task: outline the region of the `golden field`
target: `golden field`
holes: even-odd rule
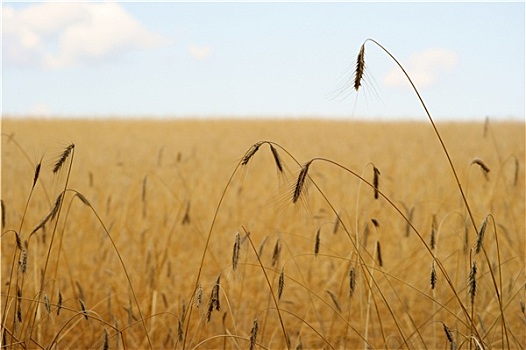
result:
[[[469,207],[468,211],[447,159],[430,124],[423,122],[264,121],[204,120],[168,121],[2,120],[2,341],[10,348],[124,348],[230,348],[280,349],[287,348],[395,348],[428,349],[525,348],[525,125],[521,123],[438,123],[438,128],[450,154]],[[301,167],[313,157],[297,203],[292,201]],[[377,200],[374,194],[374,169],[379,170]],[[258,141],[265,142],[252,154]]]

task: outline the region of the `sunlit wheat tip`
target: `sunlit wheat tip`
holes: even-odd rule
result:
[[[69,144],[65,150],[64,150],[59,159],[55,164],[53,168],[53,173],[57,173],[61,168],[73,149],[75,148],[74,144]]]
[[[279,278],[278,283],[278,300],[280,300],[284,289],[284,269],[282,268]]]
[[[378,199],[379,195],[379,179],[380,171],[374,166],[373,165],[373,170],[374,174],[373,178],[374,196],[375,199]]]
[[[258,320],[256,317],[253,322],[253,324],[250,335],[250,345],[249,349],[252,350],[256,349],[255,348],[257,338],[258,328]]]
[[[475,254],[478,254],[482,248],[483,246],[483,240],[485,233],[487,225],[488,217],[487,215],[483,222],[477,236],[477,240],[475,250]]]
[[[270,148],[277,167],[280,172],[283,172],[283,167],[281,159],[275,147],[271,144],[270,143]]]
[[[355,73],[354,80],[354,87],[355,91],[359,91],[358,90],[361,85],[361,82],[363,77],[365,66],[364,53],[365,55],[365,43],[363,43],[360,49],[358,56],[357,56]]]
[[[300,197],[305,181],[308,171],[310,165],[312,161],[312,160],[306,163],[305,163],[300,172],[295,186],[293,197],[293,203],[296,203],[297,201]]]

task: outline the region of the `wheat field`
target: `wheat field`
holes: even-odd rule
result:
[[[42,120],[5,118],[2,122],[2,344],[9,349],[41,348],[158,349],[240,349],[389,348],[432,349],[525,348],[525,123],[516,122],[441,123],[437,125],[450,154],[469,207],[468,211],[445,155],[430,124],[423,122],[373,122],[313,120]]]

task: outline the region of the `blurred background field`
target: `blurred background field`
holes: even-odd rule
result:
[[[504,309],[501,313],[487,260],[472,251],[477,240],[445,156],[430,125],[422,122],[351,122],[322,120],[102,120],[2,119],[2,200],[5,210],[2,231],[2,297],[4,341],[18,348],[45,346],[60,348],[104,347],[106,330],[110,348],[143,348],[149,345],[130,287],[116,253],[91,209],[70,192],[65,193],[43,289],[50,300],[51,313],[39,295],[40,280],[55,221],[31,236],[25,277],[19,275],[15,233],[24,241],[52,207],[64,184],[84,195],[114,239],[130,276],[154,348],[203,347],[248,348],[254,319],[259,319],[258,347],[283,349],[287,344],[261,268],[243,228],[248,231],[276,293],[282,271],[286,279],[279,303],[289,347],[320,348],[390,347],[421,348],[449,347],[441,321],[452,330],[459,347],[467,348],[472,330],[444,277],[438,274],[438,288],[430,290],[431,256],[400,215],[383,199],[374,200],[373,190],[348,173],[326,163],[312,163],[309,174],[330,201],[330,207],[311,182],[301,202],[292,204],[292,194],[301,165],[315,156],[330,159],[373,181],[373,165],[380,170],[380,188],[410,219],[427,242],[436,230],[436,255],[446,269],[463,303],[470,309],[467,281],[472,260],[477,260],[479,281],[472,319],[483,343],[492,348],[524,348],[525,232],[525,126],[522,122],[442,123],[438,125],[457,170],[478,227],[491,214],[484,242],[498,285]],[[199,283],[203,290],[203,306],[191,308],[192,318],[182,316],[190,309],[201,258],[216,209],[217,214]],[[236,167],[252,145],[261,140],[274,141],[285,170],[280,172],[267,145],[263,145],[247,165]],[[206,322],[207,304],[217,276],[221,275],[221,308]],[[74,153],[60,172],[52,174],[53,166],[69,143],[75,143]],[[232,270],[232,249],[237,232],[242,237],[239,266]],[[24,217],[24,210],[39,160],[43,166]],[[15,302],[17,287],[22,291],[22,322],[16,320]],[[356,267],[357,290],[349,296],[349,268]],[[234,175],[219,209],[218,202],[233,171]],[[491,170],[486,175],[473,160],[479,159]],[[84,319],[78,299],[82,299],[90,316]],[[381,244],[382,265],[378,262],[377,241]],[[317,233],[320,241],[318,254],[314,254]],[[36,323],[28,327],[35,311]],[[59,307],[59,291],[64,300]]]

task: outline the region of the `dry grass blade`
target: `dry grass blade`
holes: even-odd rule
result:
[[[355,91],[358,91],[363,77],[365,66],[364,53],[365,55],[365,43],[363,43],[360,49],[358,56],[357,56],[355,73],[354,82],[354,87]]]
[[[69,144],[65,150],[64,150],[59,159],[55,164],[53,168],[53,173],[57,173],[60,170],[64,163],[67,159],[74,148],[76,146],[73,144]]]

